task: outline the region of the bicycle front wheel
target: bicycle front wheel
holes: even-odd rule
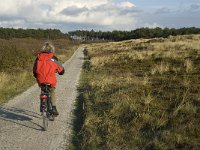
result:
[[[42,114],[43,126],[43,130],[46,131],[48,126],[48,119],[45,112],[43,110]]]

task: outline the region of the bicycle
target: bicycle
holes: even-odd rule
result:
[[[53,121],[54,121],[54,116],[52,112],[52,106],[50,92],[51,85],[47,83],[43,83],[42,85],[41,83],[41,87],[40,102],[40,110],[42,114],[43,126],[44,131],[46,131],[48,126],[48,120]]]

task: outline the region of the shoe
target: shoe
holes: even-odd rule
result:
[[[54,116],[58,116],[59,114],[56,108],[56,106],[52,106],[52,112]]]

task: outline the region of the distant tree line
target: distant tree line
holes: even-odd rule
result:
[[[0,38],[2,39],[19,38],[25,38],[29,37],[37,39],[56,39],[67,38],[67,35],[61,32],[60,30],[56,29],[26,29],[18,28],[20,29],[8,28],[2,28],[1,26],[0,31]]]
[[[91,31],[83,30],[79,30],[68,32],[68,34],[72,37],[79,37],[76,39],[80,39],[81,38],[87,40],[110,40],[117,41],[133,39],[144,38],[156,38],[161,37],[165,38],[171,35],[173,36],[180,35],[199,34],[200,34],[200,28],[191,27],[189,28],[181,28],[177,29],[173,28],[166,28],[162,29],[162,28],[157,27],[155,28],[140,28],[135,30],[127,31],[118,31],[116,30],[111,32],[111,31],[104,32],[100,31],[96,31],[92,30]]]

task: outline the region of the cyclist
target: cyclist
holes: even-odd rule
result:
[[[36,57],[35,62],[33,68],[33,74],[36,79],[39,86],[43,83],[47,83],[51,85],[50,92],[51,99],[52,103],[52,111],[55,116],[59,115],[59,114],[56,107],[56,99],[55,95],[56,81],[56,73],[60,74],[58,75],[63,75],[65,71],[64,68],[57,58],[54,54],[55,53],[55,49],[51,42],[45,42],[44,46],[39,51],[37,54],[37,59]]]

